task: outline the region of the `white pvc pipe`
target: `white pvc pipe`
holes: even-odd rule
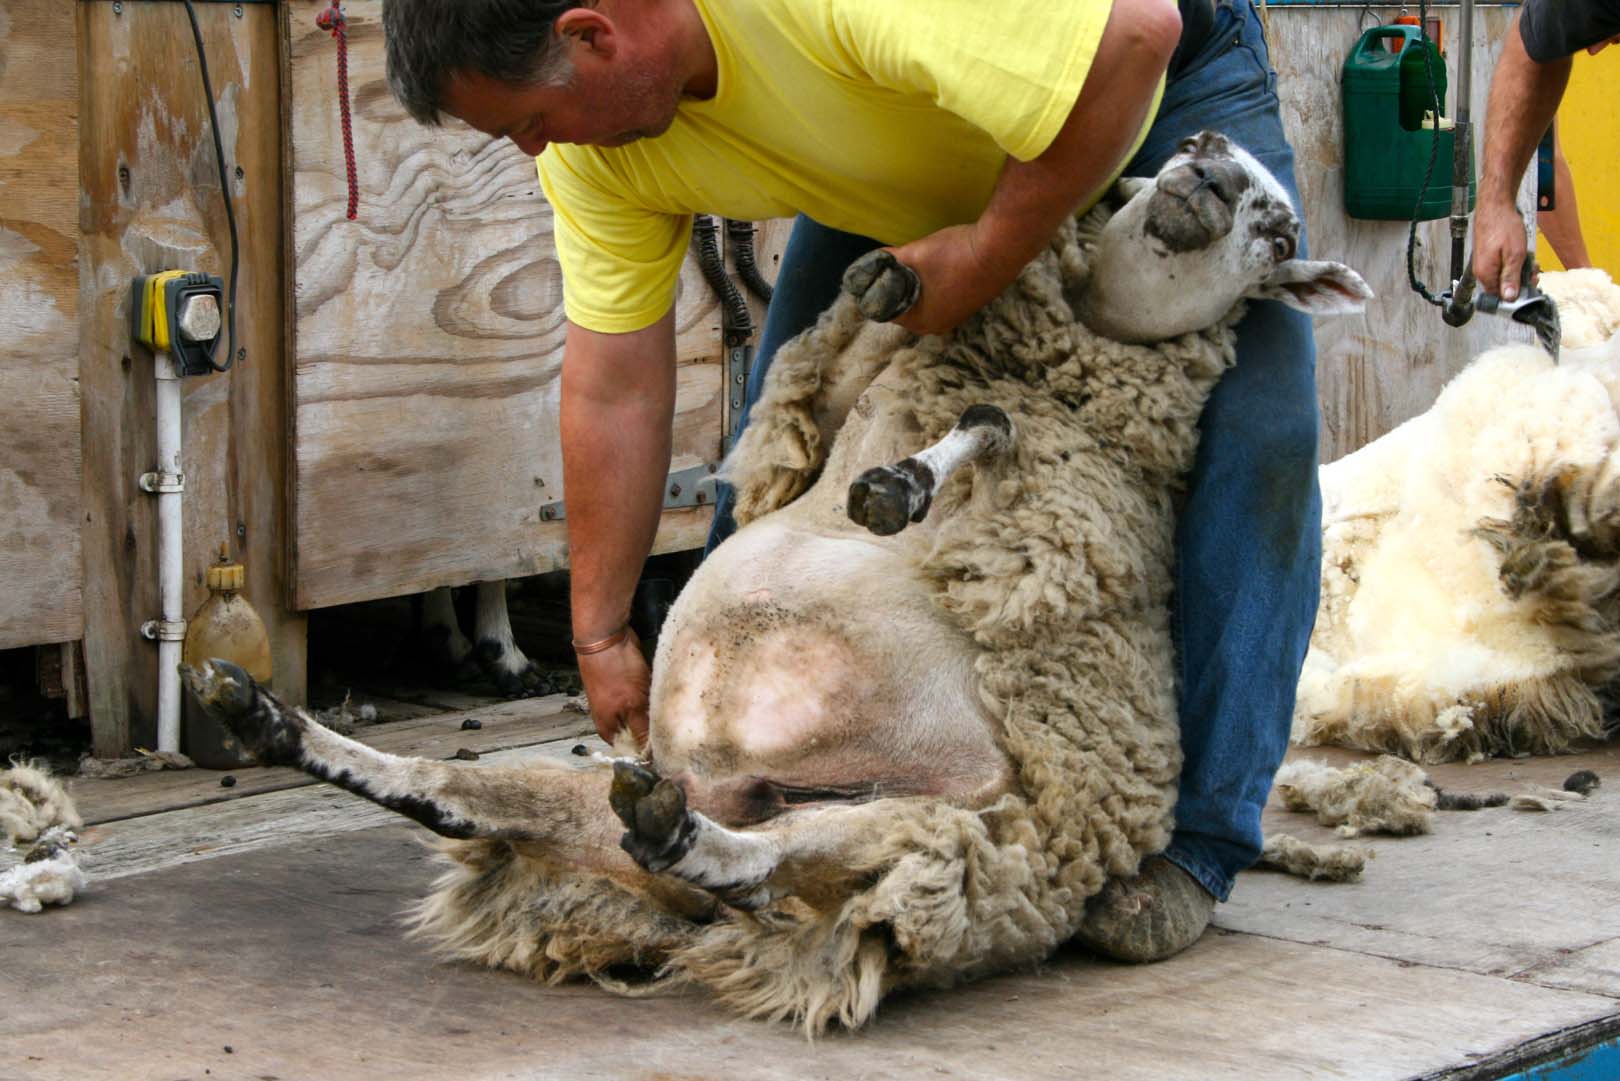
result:
[[[182,493],[178,490],[158,491],[158,555],[161,610],[158,641],[158,751],[178,752],[180,748],[180,676],[183,630],[182,596],[183,580]],[[182,384],[170,353],[155,353],[158,474],[176,478],[181,477],[181,406]]]

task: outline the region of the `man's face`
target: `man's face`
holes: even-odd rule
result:
[[[561,85],[529,85],[504,82],[476,73],[456,73],[445,90],[445,110],[477,129],[498,138],[508,138],[527,155],[538,155],[551,142],[613,147],[664,133],[672,123],[680,94],[673,80],[642,64],[633,69],[621,60],[604,60],[576,48],[576,64],[567,82]]]

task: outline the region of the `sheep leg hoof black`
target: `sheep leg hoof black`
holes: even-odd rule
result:
[[[673,865],[690,851],[696,832],[696,821],[688,811],[684,793],[680,786],[635,763],[621,760],[614,762],[614,776],[610,792],[610,803],[615,813],[627,828],[620,841],[621,848],[648,872],[658,873]]]
[[[493,638],[484,638],[479,640],[473,652],[482,675],[495,685],[500,694],[509,699],[533,697],[544,693],[545,679],[537,666],[518,649]]]
[[[862,313],[871,320],[881,322],[889,321],[909,311],[918,300],[921,290],[921,280],[915,271],[901,263],[890,252],[880,249],[861,257],[845,271],[842,287],[855,298]]]
[[[230,662],[216,658],[204,662],[198,667],[180,665],[182,677],[193,695],[207,714],[226,728],[260,764],[297,765],[301,757],[302,736],[307,722],[293,710],[289,710],[240,667]]]
[[[919,522],[925,517],[931,504],[931,478],[925,477],[913,459],[907,459],[898,465],[882,466],[865,471],[851,485],[847,500],[847,513],[851,520],[880,536],[889,536],[901,532],[909,522]]]

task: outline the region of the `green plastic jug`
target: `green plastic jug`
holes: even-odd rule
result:
[[[1424,40],[1417,26],[1385,25],[1365,30],[1344,63],[1342,82],[1345,146],[1344,200],[1347,214],[1354,218],[1403,221],[1412,219],[1431,220],[1448,216],[1451,209],[1451,180],[1455,133],[1443,119],[1425,121],[1439,97],[1439,117],[1444,118],[1446,86],[1445,62],[1431,41]],[[1474,201],[1474,169],[1470,161],[1469,209]],[[1435,163],[1426,188],[1423,182],[1432,155]],[[1438,151],[1433,124],[1440,123]]]

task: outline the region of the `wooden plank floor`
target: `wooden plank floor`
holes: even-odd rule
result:
[[[1600,1040],[1620,1022],[1620,751],[1612,745],[1575,757],[1436,769],[1443,787],[1516,791],[1590,767],[1606,781],[1587,803],[1546,815],[1500,809],[1438,815],[1432,836],[1371,841],[1378,853],[1361,884],[1333,887],[1261,872],[1245,873],[1211,933],[1181,957],[1133,969],[1065,950],[1043,966],[950,991],[902,996],[887,1002],[873,1028],[808,1044],[792,1030],[734,1019],[694,993],[624,1001],[591,986],[542,987],[510,975],[441,962],[399,932],[397,917],[436,874],[421,829],[325,785],[257,790],[249,769],[224,803],[200,805],[220,792],[216,774],[164,774],[77,786],[82,808],[100,823],[86,832],[82,853],[96,885],[76,904],[35,917],[0,911],[0,944],[9,988],[0,1035],[0,1079],[388,1078],[830,1079],[1107,1077],[1124,1079],[1461,1078],[1502,1076],[1516,1047]],[[565,761],[590,728],[583,715],[560,712],[561,699],[483,707],[393,732],[361,730],[373,742],[440,755],[481,740],[486,764],[543,755]],[[1266,827],[1324,840],[1328,831],[1271,807]],[[468,716],[485,722],[477,732],[459,728]],[[1347,753],[1305,751],[1305,756],[1348,759]]]

